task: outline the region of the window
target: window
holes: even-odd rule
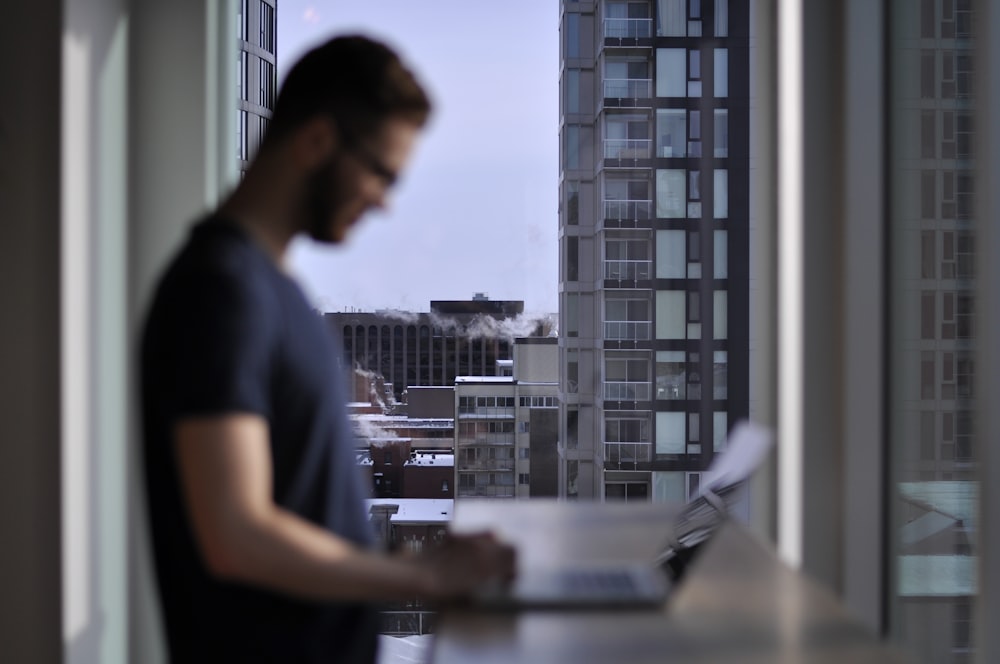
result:
[[[714,183],[714,211],[713,216],[717,219],[723,219],[728,218],[729,214],[728,205],[728,171],[723,169],[717,169],[713,171]]]
[[[686,353],[682,351],[656,351],[656,399],[661,400],[682,400],[686,398]]]
[[[669,158],[685,157],[687,153],[687,109],[656,109],[657,127],[657,148],[656,157]]]
[[[528,460],[530,457],[530,448],[524,447],[520,447],[522,448],[518,448],[518,458],[522,460]]]
[[[656,218],[686,218],[687,206],[686,172],[682,169],[657,169],[656,174]]]
[[[728,151],[729,140],[728,125],[728,109],[714,109],[714,144],[713,153],[715,158],[725,158],[729,156]]]
[[[657,339],[687,339],[686,323],[687,319],[685,308],[686,292],[682,290],[658,290],[656,294],[656,308],[655,331]]]
[[[579,279],[579,238],[575,236],[570,236],[565,238],[566,255],[565,262],[566,267],[565,278],[568,281],[575,281]]]
[[[684,454],[686,450],[686,427],[687,413],[681,412],[656,412],[656,428],[655,451],[657,455],[669,455]]]
[[[518,473],[518,484],[522,486],[530,485],[529,473]]]
[[[239,40],[247,41],[248,37],[248,29],[247,25],[248,17],[248,0],[237,0],[237,36]]]
[[[724,98],[728,97],[728,50],[723,48],[718,48],[714,50],[714,96],[717,98]]]
[[[687,273],[686,231],[680,230],[657,230],[656,235],[656,279],[684,279]]]
[[[240,51],[237,58],[237,95],[239,100],[248,100],[248,84],[247,80],[248,72],[248,53],[245,51]]]
[[[581,105],[580,102],[580,69],[569,69],[566,71],[565,88],[565,96],[564,100],[565,106],[566,113],[579,113]]]
[[[579,225],[579,210],[580,182],[568,182],[566,186],[566,221],[567,225]]]
[[[713,263],[714,279],[724,279],[728,278],[728,232],[724,230],[715,230],[713,233],[713,244],[714,254]]]
[[[259,38],[258,45],[267,52],[273,54],[275,53],[275,36],[274,7],[261,0],[260,2],[259,25]]]
[[[565,42],[566,56],[570,58],[580,57],[580,15],[576,13],[566,13],[566,27]]]
[[[275,68],[274,64],[260,58],[259,63],[259,77],[260,91],[258,103],[265,108],[273,109],[275,100],[276,90]]]
[[[247,129],[247,125],[248,115],[246,111],[240,110],[237,113],[237,155],[240,160],[244,160],[248,159],[249,155]]]
[[[687,97],[687,82],[686,67],[687,53],[686,49],[670,48],[659,48],[656,53],[656,97],[683,98]]]

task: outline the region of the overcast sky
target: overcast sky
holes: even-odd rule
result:
[[[475,292],[484,292],[492,299],[524,300],[526,312],[545,313],[557,311],[558,99],[558,3],[554,0],[312,0],[279,0],[278,5],[278,72],[280,81],[296,58],[311,46],[337,33],[360,32],[388,41],[408,61],[431,94],[437,109],[387,212],[371,214],[343,247],[328,249],[299,239],[291,251],[292,268],[319,309],[326,311],[397,309],[425,312],[431,299],[470,299]]]

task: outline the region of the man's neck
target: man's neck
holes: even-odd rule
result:
[[[271,161],[262,156],[252,166],[236,189],[219,207],[219,212],[241,226],[279,266],[283,266],[288,247],[297,230],[295,226],[296,212],[296,197],[288,173],[281,173]]]

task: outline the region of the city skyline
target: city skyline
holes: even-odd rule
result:
[[[499,7],[449,0],[420,4],[398,0],[376,0],[322,4],[298,0],[284,0],[278,4],[278,81],[308,47],[336,34],[359,32],[387,41],[409,62],[435,101],[435,113],[387,210],[373,212],[342,247],[324,248],[304,239],[295,240],[288,264],[317,308],[326,312],[389,309],[423,311],[431,299],[469,299],[477,292],[496,300],[523,300],[528,315],[557,312],[558,144],[558,3],[518,0]]]

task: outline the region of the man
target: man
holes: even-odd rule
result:
[[[484,582],[513,575],[513,553],[487,534],[451,538],[437,551],[410,556],[374,553],[351,431],[344,410],[346,381],[333,370],[339,348],[282,266],[290,240],[303,231],[321,242],[340,243],[368,209],[382,206],[431,110],[425,93],[390,48],[362,37],[341,37],[312,50],[294,66],[280,92],[270,130],[244,180],[217,211],[198,224],[160,282],[143,332],[142,362],[145,467],[155,558],[171,659],[180,662],[372,662],[377,630],[373,602],[418,596],[434,600],[462,597]]]

